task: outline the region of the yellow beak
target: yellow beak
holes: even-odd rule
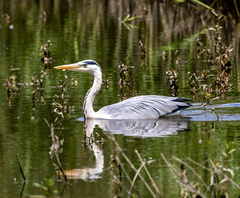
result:
[[[67,64],[69,65],[64,65],[53,67],[56,69],[71,69],[69,70],[79,68],[79,65],[75,64]]]

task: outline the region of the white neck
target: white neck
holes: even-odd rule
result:
[[[94,81],[92,86],[88,91],[85,97],[84,102],[83,108],[84,116],[85,120],[87,118],[94,118],[96,117],[96,113],[93,109],[93,102],[96,95],[100,90],[101,89],[102,81],[102,75],[101,71],[96,71],[92,74],[94,78]]]

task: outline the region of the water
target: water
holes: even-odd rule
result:
[[[135,173],[122,154],[122,150],[137,169],[142,165],[135,151],[139,152],[142,159],[149,161],[154,160],[147,167],[162,194],[166,197],[179,197],[180,190],[170,170],[161,156],[160,152],[180,170],[180,165],[172,156],[185,160],[189,158],[199,163],[205,163],[208,156],[219,162],[223,158],[222,151],[226,151],[226,143],[236,149],[228,163],[230,168],[239,167],[239,96],[238,41],[237,22],[228,18],[220,23],[223,27],[221,35],[223,44],[233,46],[231,81],[233,88],[229,94],[229,99],[214,101],[212,106],[205,110],[201,107],[201,97],[198,93],[191,109],[182,112],[182,117],[178,117],[147,121],[130,120],[126,121],[88,121],[85,131],[84,122],[78,118],[83,116],[81,108],[85,94],[91,85],[91,76],[82,73],[57,71],[51,68],[67,61],[71,63],[86,59],[95,59],[101,66],[106,81],[93,106],[96,110],[104,106],[135,95],[155,94],[169,95],[165,73],[168,68],[178,70],[179,97],[191,98],[188,72],[201,72],[208,67],[206,63],[197,53],[197,38],[201,38],[213,50],[212,34],[206,34],[207,28],[216,25],[214,18],[206,11],[195,9],[189,4],[144,3],[136,5],[127,1],[106,1],[105,3],[97,1],[44,1],[36,2],[24,0],[20,4],[13,1],[1,2],[0,9],[2,16],[0,23],[0,89],[1,93],[0,102],[0,148],[0,166],[1,182],[0,197],[30,197],[34,195],[52,195],[66,197],[112,197],[118,194],[125,198],[130,187],[126,174],[133,180]],[[55,155],[50,155],[50,148],[53,143],[49,126],[52,123],[61,144],[58,154],[59,160],[69,179],[68,183],[59,182],[54,164],[59,164]],[[51,55],[54,61],[48,68],[41,63],[40,47],[49,40],[52,42]],[[128,71],[130,85],[119,86],[118,62],[131,66]],[[122,192],[112,174],[119,176],[118,168],[111,161],[118,156],[126,171],[122,177],[123,187]],[[152,195],[138,176],[132,193],[137,196],[148,197]],[[6,80],[12,75],[10,68],[20,68],[12,73],[16,76],[16,89],[7,94]],[[128,15],[140,17],[128,23],[139,27],[128,29],[121,21]],[[63,105],[63,116],[59,115],[60,123],[54,122],[57,116],[53,102]],[[210,175],[207,171],[196,166],[192,165],[208,184]],[[139,53],[139,40],[143,41],[146,51],[146,58],[142,58]],[[18,154],[27,182],[23,182],[18,163],[17,154]],[[39,183],[46,187],[51,178],[55,183],[48,185],[49,190],[39,187]],[[234,169],[235,173],[234,181],[239,182],[238,169]],[[62,90],[60,81],[67,81],[66,88]],[[143,178],[150,184],[147,174],[142,170]],[[33,78],[40,80],[42,74],[43,86]],[[190,172],[189,177],[196,181],[196,177]],[[236,190],[231,190],[232,196],[238,195]],[[210,109],[214,107],[219,119]],[[197,16],[204,14],[205,18],[200,20]],[[64,94],[64,98],[56,98]],[[121,148],[119,152],[117,145]]]

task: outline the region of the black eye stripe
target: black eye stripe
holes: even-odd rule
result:
[[[98,63],[92,60],[86,60],[81,62],[84,63],[88,65],[98,65],[96,66],[100,67]]]

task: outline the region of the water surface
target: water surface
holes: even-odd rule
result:
[[[233,87],[225,100],[214,101],[212,106],[203,109],[199,92],[193,101],[194,105],[188,110],[184,111],[180,117],[141,121],[136,120],[120,121],[107,121],[91,120],[87,123],[77,119],[83,116],[81,107],[86,93],[92,82],[91,76],[82,73],[57,71],[52,68],[67,61],[71,63],[86,59],[96,60],[101,66],[106,81],[95,101],[94,106],[96,110],[104,106],[135,95],[157,94],[170,96],[165,74],[167,69],[175,69],[178,73],[179,96],[192,99],[188,72],[201,72],[208,67],[206,60],[197,53],[199,37],[212,50],[214,50],[213,35],[207,28],[216,26],[216,21],[210,12],[185,3],[181,4],[174,3],[144,2],[138,5],[133,2],[123,1],[66,1],[23,1],[19,4],[12,0],[0,4],[1,17],[0,30],[0,89],[1,93],[0,120],[0,163],[1,183],[0,197],[31,197],[31,195],[47,195],[49,192],[33,184],[37,183],[45,185],[52,178],[55,183],[49,193],[64,197],[112,197],[118,194],[126,198],[129,185],[125,173],[122,178],[124,186],[122,192],[114,179],[111,169],[113,157],[119,156],[130,178],[134,178],[135,173],[117,148],[117,143],[132,163],[138,168],[141,163],[135,151],[136,149],[144,160],[156,160],[147,166],[149,171],[164,197],[179,197],[180,190],[172,174],[160,154],[180,168],[180,164],[173,160],[172,155],[184,160],[190,158],[201,164],[209,157],[217,160],[222,158],[222,151],[226,151],[226,143],[231,143],[236,150],[229,161],[229,167],[239,167],[240,109],[239,104],[239,77],[238,55],[239,35],[236,20],[228,17],[218,23],[223,27],[221,31],[222,43],[233,46],[231,61],[232,67],[230,81]],[[59,181],[54,164],[58,164],[56,157],[49,154],[52,144],[51,131],[46,121],[54,126],[54,131],[62,144],[59,149],[58,154],[63,169],[67,171],[69,180],[67,184]],[[51,57],[55,60],[49,65],[44,65],[40,60],[43,56],[39,48],[50,39],[51,43]],[[148,197],[152,195],[141,180],[137,177],[133,194],[140,197]],[[121,87],[118,83],[120,79],[118,69],[120,61],[129,67],[127,74],[128,83]],[[20,68],[12,73],[16,76],[16,88],[7,93],[7,82],[12,74],[10,68]],[[128,14],[139,17],[128,23],[138,27],[129,29],[121,22]],[[205,181],[209,183],[209,173],[205,170],[197,168]],[[23,183],[17,159],[18,154],[26,179]],[[54,101],[62,105],[62,115],[55,112]],[[141,56],[139,40],[144,44],[146,52],[145,57]],[[234,180],[239,183],[238,170],[236,168]],[[66,86],[62,90],[60,81],[67,81]],[[142,175],[149,182],[147,175],[143,170]],[[118,168],[114,167],[113,171],[118,176]],[[217,57],[216,52],[212,51],[210,56]],[[240,194],[233,190],[233,198]],[[217,113],[219,118],[211,111],[213,107]],[[37,80],[43,80],[42,86]],[[195,177],[190,174],[194,181]]]

